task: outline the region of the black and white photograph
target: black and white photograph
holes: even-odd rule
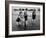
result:
[[[30,7],[25,8],[27,7],[17,7],[13,6],[12,9],[12,31],[18,31],[31,30],[40,30],[40,8]]]
[[[8,20],[9,18],[8,23],[8,35],[12,35],[10,36],[15,35],[21,35],[19,36],[24,35],[28,34],[26,35],[33,34],[31,35],[35,34],[33,35],[37,34],[35,35],[39,34],[37,35],[43,34],[44,30],[43,32],[44,28],[44,25],[43,27],[44,23],[43,24],[44,20],[44,12],[43,14],[44,10],[43,11],[44,7],[43,4],[45,3],[33,3],[32,1],[31,5],[28,1],[27,5],[25,1],[24,3],[12,3],[14,4],[10,3],[7,5],[9,5],[8,8],[9,6],[8,11],[9,15]]]

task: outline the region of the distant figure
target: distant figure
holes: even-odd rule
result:
[[[35,20],[36,16],[35,9],[32,14],[32,16],[33,22]]]

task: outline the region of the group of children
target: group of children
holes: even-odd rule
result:
[[[24,26],[26,29],[26,21],[28,20],[28,16],[27,11],[24,11],[24,15],[22,15],[22,11],[20,11],[18,16],[16,20],[17,23],[18,21],[18,26],[20,26],[20,23],[21,21],[24,22]],[[34,12],[37,10],[33,10],[32,15],[32,20],[34,21],[36,17],[36,13]]]

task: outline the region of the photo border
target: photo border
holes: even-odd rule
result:
[[[17,37],[28,36],[34,36],[45,35],[45,3],[39,2],[26,2],[22,1],[24,2],[20,1],[5,1],[5,37]],[[30,4],[39,5],[43,5],[43,33],[32,34],[28,34],[18,35],[9,35],[9,27],[8,29],[9,25],[8,27],[9,23],[8,24],[9,20],[9,4],[17,4],[15,3],[19,4],[23,3],[21,4]]]

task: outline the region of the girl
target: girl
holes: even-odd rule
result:
[[[36,17],[36,13],[34,12],[37,10],[34,10],[32,14],[32,17],[33,21],[34,21]]]

